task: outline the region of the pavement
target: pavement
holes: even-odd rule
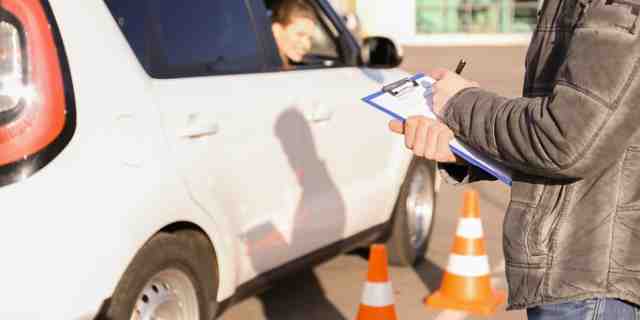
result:
[[[437,199],[434,232],[424,261],[413,268],[390,267],[390,272],[397,315],[399,320],[418,319],[455,320],[470,319],[493,319],[504,320],[527,319],[523,311],[505,311],[503,307],[492,317],[477,317],[454,311],[439,311],[426,309],[421,301],[424,297],[438,288],[449,256],[461,208],[463,188],[473,188],[480,193],[480,207],[494,288],[505,290],[504,259],[502,252],[502,221],[509,197],[509,188],[498,182],[481,182],[465,187],[455,187],[443,184]],[[255,320],[340,320],[355,319],[367,271],[367,260],[359,254],[345,254],[317,267],[281,280],[270,289],[255,297],[249,298],[228,309],[221,316],[222,320],[250,319]],[[405,47],[405,61],[402,67],[409,72],[427,72],[437,67],[454,68],[461,57],[469,61],[462,75],[468,78],[477,81],[484,87],[506,96],[518,96],[521,91],[526,46],[507,47],[495,46],[491,47]]]

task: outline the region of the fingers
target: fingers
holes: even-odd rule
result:
[[[415,140],[416,132],[417,129],[420,122],[421,117],[417,116],[413,116],[408,118],[405,122],[404,134],[405,136],[405,146],[409,149],[413,149]]]
[[[451,130],[442,130],[438,138],[436,145],[436,150],[437,148],[436,154],[437,156],[435,160],[439,162],[456,162],[457,160],[454,154],[452,153],[449,145],[454,136]]]
[[[413,151],[414,155],[439,162],[455,162],[457,157],[450,151],[449,143],[453,137],[452,131],[445,125],[441,122],[423,117],[420,117],[406,122],[410,125],[410,129],[406,128],[406,132],[411,131],[413,136],[406,138],[407,147]]]
[[[413,150],[414,155],[421,157],[423,157],[428,144],[427,140],[429,139],[428,133],[432,125],[426,118],[419,119],[419,124],[417,129],[416,134]]]
[[[404,132],[404,124],[402,121],[398,120],[393,120],[389,122],[389,129],[393,132],[400,134],[403,134]]]
[[[428,129],[426,141],[427,145],[424,151],[424,157],[428,159],[434,160],[436,159],[437,143],[442,130],[442,126],[435,122]]]
[[[446,103],[451,95],[445,88],[438,88],[443,84],[437,82],[434,85],[434,93],[432,99],[432,106],[433,104],[432,110],[437,116],[442,116],[443,110]]]
[[[427,118],[423,116],[411,116],[404,123],[397,120],[393,120],[389,122],[389,127],[391,131],[401,134],[404,133],[405,143],[406,147],[412,151],[414,155],[436,161],[441,162],[456,162],[456,156],[450,151],[449,143],[454,137],[452,131],[445,125],[439,121]]]
[[[431,78],[432,78],[437,81],[443,79],[450,71],[446,69],[442,68],[439,68],[435,69],[429,74]]]

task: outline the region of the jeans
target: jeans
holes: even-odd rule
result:
[[[640,309],[635,305],[617,299],[601,298],[595,298],[582,301],[545,305],[527,309],[528,320],[599,320],[640,320]]]

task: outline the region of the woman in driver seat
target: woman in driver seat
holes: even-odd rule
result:
[[[272,7],[272,30],[283,64],[283,69],[292,69],[294,64],[298,64],[302,62],[304,56],[311,50],[312,44],[312,37],[316,27],[316,21],[315,14],[312,7],[304,0],[279,0],[274,3]]]

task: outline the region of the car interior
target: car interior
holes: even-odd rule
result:
[[[304,0],[314,9],[315,19],[315,29],[312,38],[312,45],[311,49],[304,57],[301,62],[294,62],[296,69],[327,67],[338,67],[344,65],[343,60],[339,51],[337,43],[339,36],[339,32],[317,3],[309,0]],[[276,3],[283,0],[265,0],[266,14],[270,22],[273,15],[273,9]]]

